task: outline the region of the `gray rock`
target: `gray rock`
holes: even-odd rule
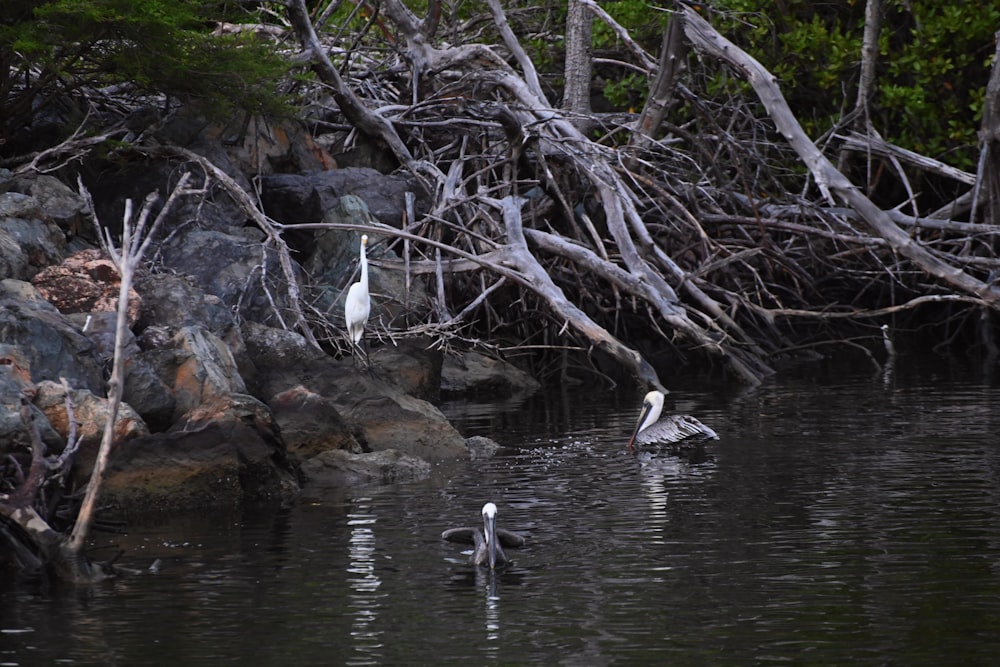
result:
[[[369,484],[392,484],[423,479],[430,475],[431,465],[427,461],[392,450],[359,454],[355,454],[342,450],[329,450],[302,463],[302,471],[306,480],[303,491],[303,497],[310,499],[322,498],[345,487]]]
[[[184,326],[198,325],[220,337],[235,323],[231,310],[217,296],[207,295],[196,278],[190,275],[163,272],[139,276],[135,283],[135,289],[144,298],[136,325],[137,330],[142,331],[151,326],[158,326],[171,329],[171,335]]]
[[[26,191],[37,201],[45,219],[53,221],[62,229],[72,235],[78,234],[84,223],[84,216],[89,213],[89,208],[85,200],[75,191],[55,177],[47,174],[37,174],[27,178]]]
[[[15,455],[23,455],[30,450],[31,444],[28,431],[20,416],[21,402],[22,398],[30,400],[35,392],[34,384],[30,380],[26,361],[18,349],[0,344],[0,456]],[[43,441],[50,450],[57,451],[61,449],[66,441],[52,427],[45,416],[32,402],[28,406]]]
[[[248,352],[258,369],[253,391],[259,395],[274,396],[295,387],[301,387],[330,400],[354,436],[365,449],[373,450],[396,449],[404,453],[431,460],[468,456],[464,440],[438,409],[428,402],[403,393],[389,383],[370,379],[366,374],[355,369],[351,360],[335,360],[308,345],[299,334],[269,328],[247,322],[242,329]]]
[[[165,266],[178,273],[194,277],[204,292],[219,298],[225,307],[238,311],[244,318],[264,322],[275,320],[275,309],[287,309],[287,290],[276,252],[261,245],[259,232],[253,240],[241,235],[192,228],[172,236],[170,242],[161,247],[160,257]],[[264,273],[268,279],[262,282]]]
[[[334,208],[340,198],[346,195],[355,195],[365,202],[374,217],[385,224],[400,228],[405,207],[405,192],[414,192],[418,197],[418,210],[424,210],[422,188],[418,181],[408,174],[382,174],[374,169],[362,167],[307,172],[298,174],[272,174],[261,177],[261,200],[266,213],[274,219],[286,224],[321,221],[328,211]]]
[[[0,279],[6,279],[29,280],[32,274],[29,268],[29,261],[15,237],[0,227]],[[0,225],[2,225],[2,219],[0,219]]]
[[[508,396],[536,392],[540,387],[540,383],[528,374],[509,363],[474,352],[466,352],[459,355],[449,355],[444,360],[442,368],[442,391],[461,392],[487,392],[495,396]]]
[[[475,459],[490,458],[496,454],[501,449],[501,445],[489,438],[482,436],[472,436],[466,439],[466,445],[470,453],[471,458]]]
[[[4,348],[13,348],[19,352],[23,359],[32,382],[63,377],[74,387],[87,389],[96,394],[103,394],[105,387],[101,364],[92,341],[50,304],[42,299],[35,288],[29,283],[13,280],[1,280],[0,288],[0,352]]]
[[[0,260],[0,278],[12,278],[22,280],[28,280],[45,267],[60,262],[64,256],[65,238],[54,223],[44,221],[39,217],[43,214],[34,198],[30,196],[14,192],[0,193],[0,246],[4,259]]]
[[[172,421],[176,405],[171,389],[163,382],[152,365],[146,359],[131,331],[126,329],[124,351],[127,362],[125,369],[125,381],[123,389],[123,401],[136,410],[152,431],[166,430]],[[66,316],[82,328],[86,326],[85,333],[94,343],[98,357],[103,360],[108,374],[112,367],[118,314],[111,312],[86,313]]]

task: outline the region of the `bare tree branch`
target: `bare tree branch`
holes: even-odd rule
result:
[[[123,219],[123,231],[120,252],[116,263],[119,271],[120,281],[113,362],[108,394],[108,411],[101,442],[81,508],[67,544],[69,551],[80,555],[89,532],[104,473],[114,441],[117,417],[124,389],[126,359],[125,354],[129,296],[136,270],[140,267],[144,252],[148,247],[149,238],[153,236],[178,198],[187,194],[185,187],[191,174],[185,173],[181,177],[148,231],[144,228],[157,197],[148,197],[135,225],[128,215]]]
[[[696,47],[730,65],[743,74],[754,88],[781,134],[796,151],[813,175],[824,196],[831,198],[835,195],[857,211],[876,234],[887,240],[895,251],[911,260],[929,274],[983,300],[993,308],[1000,309],[1000,288],[988,284],[941,260],[893,223],[890,217],[867,198],[840,172],[823,155],[805,133],[791,112],[772,75],[757,61],[721,35],[691,8],[685,8],[686,33]]]

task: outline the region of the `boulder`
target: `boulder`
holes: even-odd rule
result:
[[[347,487],[368,484],[390,484],[423,479],[430,475],[431,465],[420,458],[409,456],[394,450],[355,454],[342,450],[329,450],[302,463],[302,471],[307,480],[302,497],[311,500],[320,500]]]
[[[25,400],[37,426],[42,440],[50,450],[59,451],[66,441],[50,425],[42,412],[31,402],[36,392],[35,386],[31,379],[27,361],[19,349],[0,343],[0,458],[8,456],[22,455],[30,451],[31,443],[28,432],[20,415],[21,401]]]
[[[136,288],[143,296],[143,306],[136,324],[138,346],[145,352],[171,347],[171,339],[184,327],[195,325],[211,333],[227,345],[234,359],[239,373],[245,379],[253,376],[254,366],[246,353],[246,349],[232,311],[219,297],[205,293],[193,276],[171,273],[157,273],[143,276],[137,280]]]
[[[31,196],[14,192],[0,193],[0,278],[28,280],[45,267],[59,262],[62,258],[66,243],[63,234],[54,223],[42,219],[43,213],[37,201]]]
[[[239,506],[260,501],[289,499],[299,492],[299,475],[286,456],[279,432],[266,406],[250,396],[234,394],[192,411],[185,423],[166,433],[154,434],[131,440],[116,453],[109,463],[101,498],[127,512],[172,509],[196,509],[211,506]]]
[[[374,169],[363,167],[344,168],[291,174],[272,174],[261,177],[261,199],[265,212],[275,220],[287,224],[321,221],[329,210],[333,209],[340,199],[346,195],[355,195],[366,203],[372,215],[382,223],[398,228],[402,226],[406,192],[414,192],[417,196],[418,210],[426,210],[426,203],[422,186],[413,176],[405,173],[383,174]]]
[[[125,380],[123,391],[123,400],[139,413],[151,431],[164,431],[172,422],[176,405],[171,389],[165,385],[152,365],[147,361],[130,329],[126,329],[124,342]],[[98,312],[86,315],[86,319],[81,315],[69,315],[69,319],[85,327],[85,333],[94,343],[98,357],[104,361],[104,367],[109,375],[112,367],[117,324],[117,312]]]
[[[197,324],[181,328],[170,340],[165,347],[143,353],[143,358],[151,364],[157,375],[172,392],[175,404],[173,422],[189,419],[188,414],[205,404],[213,404],[231,394],[248,392],[230,349],[221,339]]]
[[[113,262],[99,250],[93,249],[78,252],[66,258],[62,263],[44,268],[30,280],[42,296],[63,314],[106,312],[116,313],[121,286],[120,276]],[[141,298],[133,288],[129,294],[127,318],[130,325],[136,322],[141,307]]]
[[[467,393],[486,392],[493,396],[515,396],[519,394],[532,393],[540,388],[540,383],[530,375],[507,362],[469,351],[458,355],[448,355],[444,360],[441,373],[441,389],[445,392],[458,392]]]
[[[289,453],[305,459],[327,450],[340,449],[361,452],[360,446],[339,414],[333,401],[300,385],[296,385],[271,397],[267,402],[279,427]]]
[[[342,417],[365,448],[371,451],[394,449],[406,454],[433,461],[468,457],[464,439],[435,406],[427,402],[402,393],[392,387],[358,374],[353,378],[345,378],[340,391],[331,397]]]
[[[14,192],[29,196],[36,202],[38,210],[31,215],[49,222],[53,222],[69,236],[74,236],[80,233],[85,217],[90,211],[85,199],[77,192],[52,175],[32,172],[20,174],[9,179],[0,181],[0,192]]]
[[[0,282],[0,348],[17,350],[23,367],[33,382],[65,378],[71,387],[86,389],[97,395],[103,394],[105,389],[102,365],[93,342],[53,306],[29,283],[7,279]]]
[[[218,296],[207,294],[194,276],[182,273],[158,272],[139,276],[135,282],[136,291],[142,295],[142,304],[135,327],[140,333],[151,327],[164,327],[171,337],[179,328],[191,325],[198,325],[218,336],[222,337],[236,324],[232,312]]]
[[[409,338],[371,350],[371,357],[379,379],[394,385],[402,392],[433,403],[437,402],[440,396],[441,378],[443,355],[441,351],[430,347],[432,340],[423,338]]]
[[[109,415],[109,404],[106,398],[96,396],[87,390],[71,388],[68,393],[72,406],[74,419],[77,428],[76,435],[81,441],[75,457],[74,478],[80,484],[85,483],[91,473]],[[67,391],[59,382],[43,381],[37,384],[34,403],[45,416],[48,422],[59,435],[63,443],[67,443],[70,432],[70,427],[66,405]],[[148,429],[141,416],[125,403],[121,403],[115,420],[112,455],[129,440],[148,434]],[[50,448],[50,453],[63,450],[61,446],[56,448]]]
[[[288,309],[287,289],[276,251],[262,244],[262,232],[253,228],[242,228],[233,233],[211,230],[204,230],[192,227],[179,230],[160,247],[160,259],[165,266],[179,274],[192,276],[206,294],[217,297],[225,307],[236,310],[243,318],[265,322],[276,320],[275,309]]]
[[[468,456],[464,440],[438,409],[426,401],[405,394],[388,382],[369,378],[366,372],[355,369],[351,359],[336,360],[309,345],[299,334],[246,322],[242,330],[247,349],[258,370],[253,391],[256,395],[274,396],[294,387],[301,387],[327,399],[364,449],[372,451],[395,449],[403,453],[431,460]]]
[[[500,444],[489,438],[484,436],[472,436],[466,439],[466,447],[468,448],[471,458],[476,459],[491,458],[502,448]]]
[[[393,238],[379,234],[377,227],[371,227],[372,216],[365,201],[359,196],[348,194],[339,198],[330,209],[324,212],[321,221],[325,223],[368,227],[362,230],[326,229],[313,232],[308,249],[303,250],[305,271],[311,278],[310,293],[316,308],[332,315],[333,320],[343,325],[344,302],[349,285],[358,279],[360,236],[364,233],[368,235],[367,255],[370,293],[377,296],[373,301],[370,322],[390,323],[402,317],[416,306],[428,303],[430,299],[426,291],[426,281],[420,276],[412,276],[408,285],[403,271],[383,269],[380,264],[402,266],[400,259],[390,247]]]

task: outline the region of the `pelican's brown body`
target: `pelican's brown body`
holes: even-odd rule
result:
[[[484,522],[483,529],[476,527],[462,527],[445,530],[442,534],[442,539],[450,541],[474,545],[473,553],[470,560],[474,565],[495,569],[506,565],[509,561],[502,547],[517,548],[523,546],[526,538],[515,533],[496,527],[497,508],[493,503],[489,502],[484,505],[482,512]]]
[[[664,396],[662,392],[654,390],[646,394],[639,420],[628,443],[629,451],[634,451],[633,445],[651,445],[676,443],[689,438],[719,439],[717,433],[697,419],[689,415],[668,415],[661,418]]]

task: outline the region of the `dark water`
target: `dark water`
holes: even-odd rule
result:
[[[624,445],[641,399],[634,391],[549,394],[515,407],[452,403],[445,408],[466,434],[488,434],[511,449],[493,459],[439,465],[427,482],[358,490],[320,504],[234,516],[216,511],[133,527],[127,536],[101,539],[95,548],[124,548],[121,563],[141,569],[160,558],[161,571],[86,589],[48,589],[0,582],[0,664],[205,665],[467,665],[472,663],[559,665],[990,665],[1000,653],[1000,388],[969,371],[897,371],[892,377],[812,368],[752,391],[720,386],[672,386],[669,408],[694,413],[720,433],[705,462],[693,464],[665,455],[630,457]],[[476,523],[484,500],[498,503],[501,525],[529,536],[511,568],[493,576],[470,568],[460,546],[438,539],[445,527]]]

